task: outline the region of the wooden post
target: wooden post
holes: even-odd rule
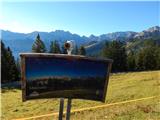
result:
[[[72,99],[70,98],[68,98],[67,106],[66,115],[66,120],[70,120],[70,116],[71,106]]]
[[[60,98],[60,102],[59,113],[59,120],[62,120],[63,116],[63,112],[64,104],[64,98]]]

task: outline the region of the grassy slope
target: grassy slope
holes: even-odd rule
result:
[[[132,99],[140,98],[145,97],[160,95],[160,71],[153,71],[151,72],[139,72],[127,73],[115,74],[111,75],[108,89],[107,98],[107,103],[111,103],[116,102]],[[128,103],[124,105],[121,105],[111,106],[107,108],[100,109],[72,114],[71,116],[71,120],[103,120],[107,119],[120,120],[126,120],[133,119],[137,120],[146,119],[156,120],[160,119],[160,102],[158,98],[155,99],[147,100],[132,103]],[[2,93],[2,120],[6,120],[15,118],[32,116],[50,113],[58,111],[59,106],[59,99],[50,99],[36,100],[28,101],[23,103],[21,100],[21,91],[19,90],[14,89],[10,90],[4,90],[3,88]],[[85,100],[73,100],[72,107],[72,109],[76,109],[103,104],[103,103],[93,101]],[[49,118],[40,118],[43,119],[54,119],[51,117],[47,117]]]

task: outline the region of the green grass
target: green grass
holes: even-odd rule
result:
[[[109,85],[108,87],[106,104],[111,103],[123,101],[127,100],[140,98],[152,96],[156,96],[160,95],[160,71],[151,71],[147,72],[134,72],[128,73],[112,74],[110,77]],[[160,102],[158,98],[154,98],[156,99],[153,99],[129,103],[121,105],[111,106],[106,108],[86,111],[82,112],[75,113],[71,115],[71,120],[156,120],[160,119]],[[26,102],[22,102],[21,93],[21,91],[17,89],[2,89],[1,98],[1,102],[2,102],[1,106],[2,110],[2,117],[1,115],[2,120],[9,120],[15,118],[27,117],[57,112],[59,108],[59,99],[51,99],[31,100]],[[73,99],[72,105],[72,109],[76,109],[94,106],[104,104],[104,103],[86,100]],[[53,116],[51,117],[40,118],[37,120],[50,120],[54,118]],[[66,103],[65,101],[65,105],[66,107]]]

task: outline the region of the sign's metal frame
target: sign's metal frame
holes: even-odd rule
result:
[[[100,61],[107,62],[108,64],[108,68],[107,72],[106,79],[104,87],[104,91],[103,95],[102,102],[105,102],[106,98],[108,83],[109,79],[109,75],[110,73],[113,60],[109,59],[100,59],[88,57],[84,56],[76,55],[58,54],[42,53],[22,53],[20,54],[21,60],[21,74],[22,90],[22,100],[25,101],[26,101],[26,80],[25,71],[26,73],[25,68],[25,58],[28,57],[52,57],[72,59],[81,59],[95,61]]]

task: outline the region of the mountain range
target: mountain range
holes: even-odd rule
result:
[[[130,42],[134,39],[140,39],[142,40],[152,38],[160,38],[160,28],[159,26],[155,26],[145,30],[144,30],[140,32],[129,31],[121,32],[116,32],[99,35],[100,36],[90,35],[89,37],[83,36],[81,36],[77,34],[73,34],[68,31],[60,30],[58,30],[50,32],[42,32],[36,31],[29,33],[20,33],[2,30],[1,31],[1,39],[5,44],[5,45],[10,47],[12,50],[15,57],[18,57],[19,53],[24,52],[30,52],[34,41],[35,40],[38,33],[39,33],[41,38],[44,42],[47,48],[49,49],[50,42],[54,40],[56,40],[60,43],[61,47],[65,41],[68,40],[74,40],[78,47],[79,46],[84,45],[86,49],[88,54],[95,54],[99,52],[105,45],[106,40],[107,41],[118,40],[126,42]]]

